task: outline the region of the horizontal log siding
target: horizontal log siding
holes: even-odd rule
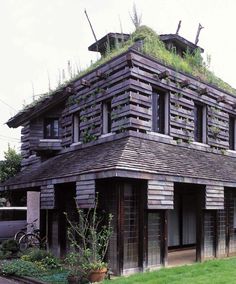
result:
[[[224,187],[222,186],[214,186],[208,185],[206,186],[205,197],[205,209],[224,209]]]
[[[173,199],[174,193],[174,186],[173,182],[167,182],[155,180],[148,180],[148,196],[147,200],[148,204],[148,209],[173,209],[174,207],[174,203]]]
[[[206,105],[207,107],[207,119],[208,123],[207,128],[207,142],[214,151],[222,151],[229,148],[229,130],[228,126],[229,114],[236,114],[233,105],[236,101],[233,97],[218,89],[199,81],[199,79],[177,72],[161,64],[147,56],[143,56],[134,52],[132,53],[132,78],[144,84],[149,84],[148,91],[150,88],[160,88],[170,93],[170,135],[179,142],[184,142],[191,143],[194,138],[194,102],[196,101]],[[166,70],[169,71],[170,76],[164,79],[160,80],[158,75]],[[225,96],[227,102],[218,102],[219,97],[223,96]],[[188,81],[188,84],[182,88],[180,84],[184,81]],[[207,92],[203,92],[201,91],[207,88]]]
[[[55,207],[55,194],[54,185],[44,185],[46,186],[41,186],[40,203],[41,201],[41,209],[54,209]]]
[[[94,207],[95,199],[95,180],[93,179],[84,179],[86,180],[81,180],[77,182],[76,183],[76,199],[78,207],[83,208],[92,208]]]
[[[29,123],[25,124],[21,131],[21,154],[23,159],[27,159],[30,155],[30,141],[29,143],[30,135],[30,123],[28,122]]]

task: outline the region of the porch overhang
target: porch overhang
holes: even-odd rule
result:
[[[93,175],[95,179],[114,177],[145,179],[153,179],[166,180],[175,182],[203,184],[211,184],[230,187],[236,187],[236,158],[195,149],[168,144],[151,140],[143,135],[133,135],[127,134],[116,140],[103,143],[98,143],[91,146],[65,152],[49,159],[38,166],[32,165],[1,185],[0,190],[11,190],[23,188],[27,189],[49,184],[55,184],[69,182],[76,182],[80,175],[88,174]]]

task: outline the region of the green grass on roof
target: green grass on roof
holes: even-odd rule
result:
[[[204,62],[199,49],[196,49],[194,54],[190,54],[187,50],[183,57],[177,55],[174,49],[171,51],[167,49],[164,44],[160,39],[157,33],[150,28],[146,26],[140,26],[136,31],[132,33],[130,39],[123,43],[117,43],[115,48],[111,50],[108,49],[106,55],[102,57],[94,63],[92,63],[89,67],[75,75],[72,79],[61,84],[54,90],[44,94],[37,100],[30,104],[26,106],[24,110],[37,104],[49,95],[53,94],[57,91],[61,89],[70,83],[75,81],[86,74],[115,57],[123,53],[129,49],[137,40],[142,39],[143,41],[143,46],[141,52],[152,57],[156,59],[167,66],[171,66],[173,68],[177,71],[181,71],[183,72],[199,78],[200,80],[214,85],[232,94],[236,95],[236,90],[226,82],[216,76],[213,72],[209,70],[206,63]]]

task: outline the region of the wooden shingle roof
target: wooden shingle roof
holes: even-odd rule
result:
[[[14,187],[14,185],[20,185],[18,187],[36,183],[42,181],[75,176],[85,173],[108,170],[119,169],[165,175],[169,175],[179,177],[187,177],[211,180],[236,183],[236,158],[228,156],[211,153],[189,148],[181,147],[177,145],[166,144],[155,141],[133,137],[126,137],[121,139],[92,146],[58,155],[44,162],[36,168],[30,167],[7,181],[2,185],[5,189]]]

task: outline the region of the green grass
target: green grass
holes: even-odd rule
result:
[[[217,260],[213,260],[198,264],[173,268],[164,268],[157,271],[136,274],[128,277],[121,277],[111,281],[108,280],[104,281],[104,284],[129,284],[133,283],[137,284],[141,283],[150,284],[201,284],[225,284],[236,283],[236,258],[230,258],[232,259]]]
[[[118,42],[113,50],[108,49],[105,56],[102,57],[84,70],[80,71],[76,74],[70,80],[58,85],[56,89],[49,92],[41,95],[39,99],[28,105],[23,108],[23,110],[27,110],[28,108],[37,104],[44,99],[69,84],[77,80],[97,67],[105,63],[111,59],[123,53],[129,49],[138,39],[142,39],[144,44],[141,52],[156,59],[164,64],[173,68],[177,71],[181,71],[185,73],[196,77],[200,80],[214,85],[232,94],[236,95],[236,89],[231,86],[218,77],[211,71],[209,69],[209,63],[204,62],[199,49],[196,50],[194,54],[191,54],[187,51],[184,55],[184,57],[179,56],[174,50],[166,50],[164,43],[160,39],[157,33],[150,28],[146,26],[142,26],[138,28],[132,33],[130,39],[122,44]]]

